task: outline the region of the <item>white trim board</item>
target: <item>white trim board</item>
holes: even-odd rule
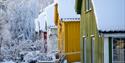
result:
[[[105,38],[106,37],[125,37],[125,33],[116,33],[112,34],[103,34]]]
[[[104,63],[109,63],[109,40],[107,36],[105,39],[104,37]]]

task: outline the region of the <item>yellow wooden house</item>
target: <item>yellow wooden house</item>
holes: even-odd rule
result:
[[[68,0],[62,1],[64,0],[59,0],[58,3],[55,4],[54,11],[54,22],[58,29],[58,50],[63,54],[66,56],[66,61],[67,59],[68,63],[79,61],[80,61],[80,22],[79,15],[76,14],[74,8],[75,10],[74,6],[70,7],[68,5],[72,4],[72,1],[72,0],[70,0],[66,1]],[[75,4],[75,0],[73,0],[73,1]],[[62,4],[66,3],[65,4],[65,5]]]

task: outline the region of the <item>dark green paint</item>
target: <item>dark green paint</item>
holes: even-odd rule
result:
[[[109,37],[109,63],[112,63],[112,39],[113,38]]]
[[[76,7],[75,12],[76,10],[77,14],[81,14],[81,10],[82,4],[82,0],[76,0],[75,9]]]

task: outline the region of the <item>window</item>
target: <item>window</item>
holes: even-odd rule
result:
[[[60,29],[60,33],[62,30],[62,25],[63,24],[59,23]]]
[[[112,43],[113,44],[112,47],[112,63],[125,63],[125,38],[113,38]]]
[[[94,45],[95,39],[94,35],[91,35],[91,63],[94,63]]]
[[[87,37],[83,36],[83,40],[84,46],[84,63],[86,63],[86,38]]]
[[[85,7],[87,12],[91,10],[91,0],[86,0],[86,4]]]

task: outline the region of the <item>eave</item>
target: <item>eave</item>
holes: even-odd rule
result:
[[[76,0],[75,9],[75,11],[78,13],[76,14],[81,14],[82,2],[82,0]]]

